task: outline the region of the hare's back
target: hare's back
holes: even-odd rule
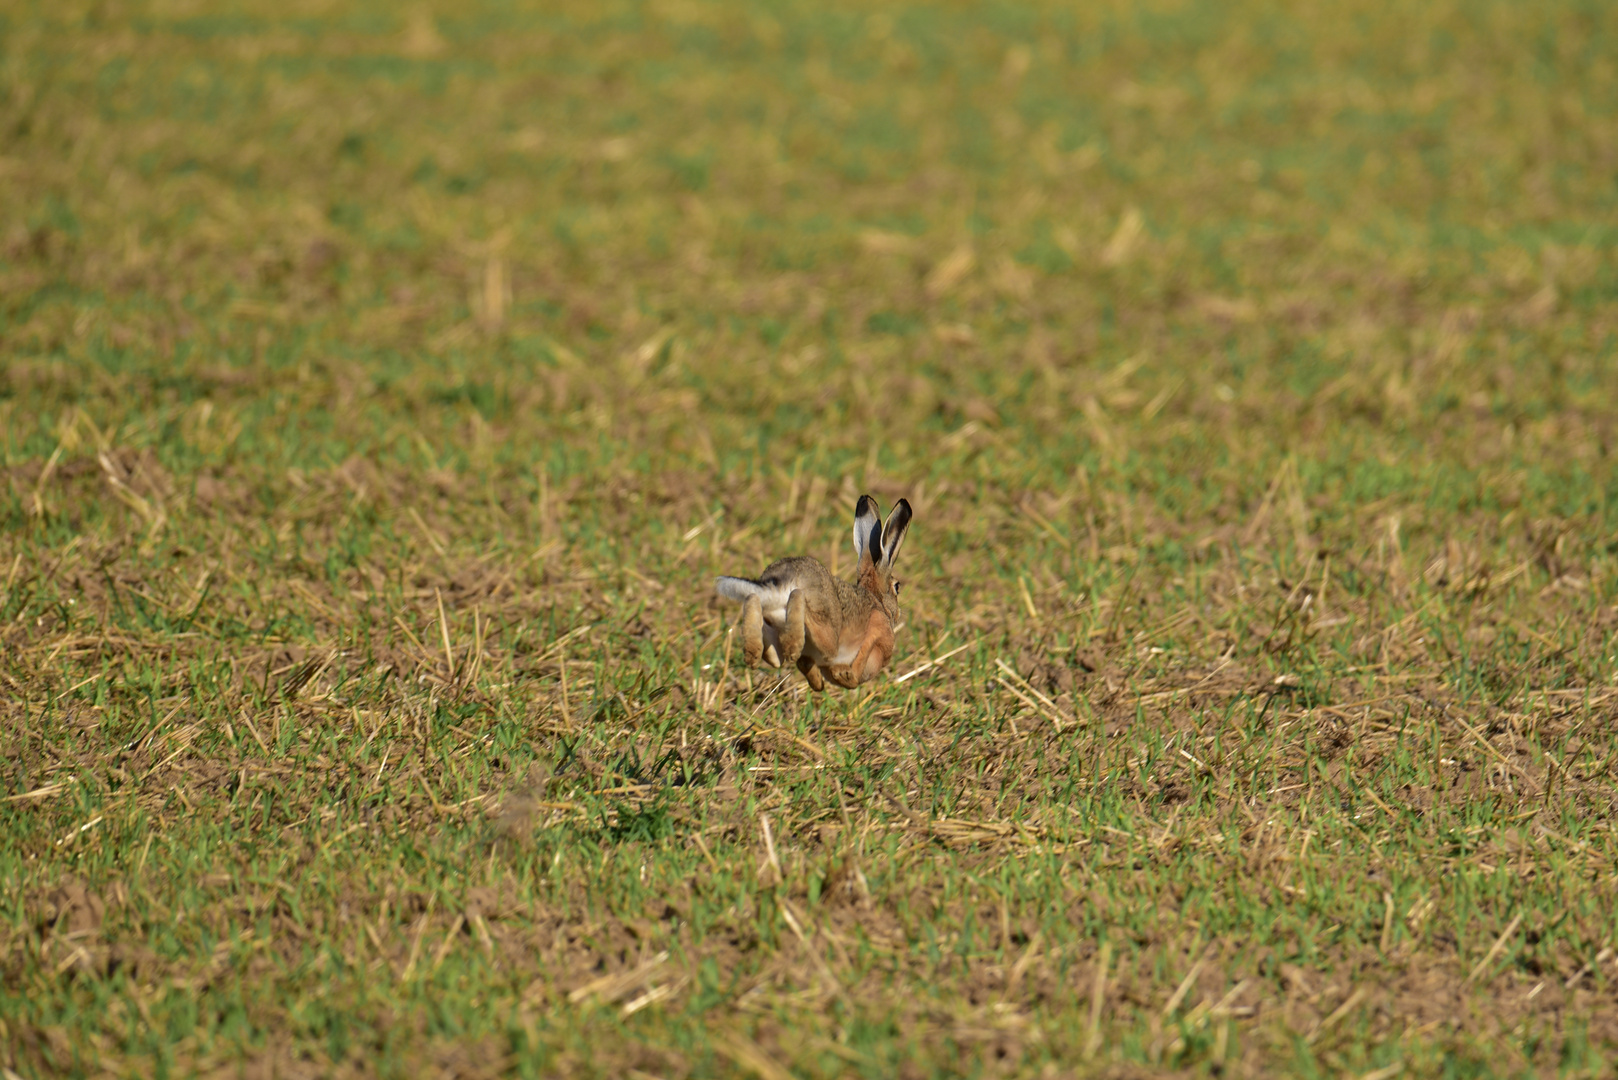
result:
[[[769,565],[760,576],[759,583],[764,587],[783,591],[783,597],[795,589],[810,593],[823,592],[830,593],[834,591],[834,579],[827,569],[815,558],[808,556],[794,556],[780,559]]]
[[[794,591],[802,593],[810,616],[823,616],[829,611],[835,609],[836,580],[818,559],[807,556],[794,556],[778,560],[767,567],[759,577],[765,619],[777,625],[784,623],[787,602]]]

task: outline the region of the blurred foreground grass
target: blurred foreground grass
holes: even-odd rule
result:
[[[19,1075],[1075,1075],[1611,1075],[1618,1034],[1613,814],[1618,440],[1618,13],[1598,3],[839,5],[664,2],[397,10],[386,4],[55,3],[0,13],[0,1063]],[[893,672],[859,692],[816,697],[732,658],[710,579],[804,550],[846,570],[849,512],[860,491],[918,508],[903,560],[908,618]]]

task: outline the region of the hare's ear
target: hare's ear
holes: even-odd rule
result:
[[[901,498],[888,518],[881,542],[881,554],[878,560],[885,569],[891,568],[906,535],[912,516],[912,510],[907,500]]]
[[[853,539],[857,562],[862,562],[868,557],[873,563],[881,559],[881,522],[875,501],[869,495],[862,495],[857,502],[853,527]]]

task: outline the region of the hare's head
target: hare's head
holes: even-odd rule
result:
[[[893,574],[894,561],[906,535],[912,516],[911,507],[906,500],[900,499],[884,525],[879,515],[876,502],[869,495],[862,495],[857,503],[853,532],[853,538],[857,556],[856,580],[859,585],[872,593],[882,609],[895,624],[899,619],[899,598],[901,583]]]

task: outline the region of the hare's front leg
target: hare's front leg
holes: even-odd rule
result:
[[[857,689],[865,680],[864,672],[868,666],[867,662],[872,650],[872,643],[868,638],[861,645],[852,663],[827,669],[825,675],[833,682],[847,689]]]
[[[853,689],[872,679],[886,666],[893,649],[893,636],[890,624],[878,613],[874,613],[851,664],[826,670],[825,675],[832,681],[846,688]]]

